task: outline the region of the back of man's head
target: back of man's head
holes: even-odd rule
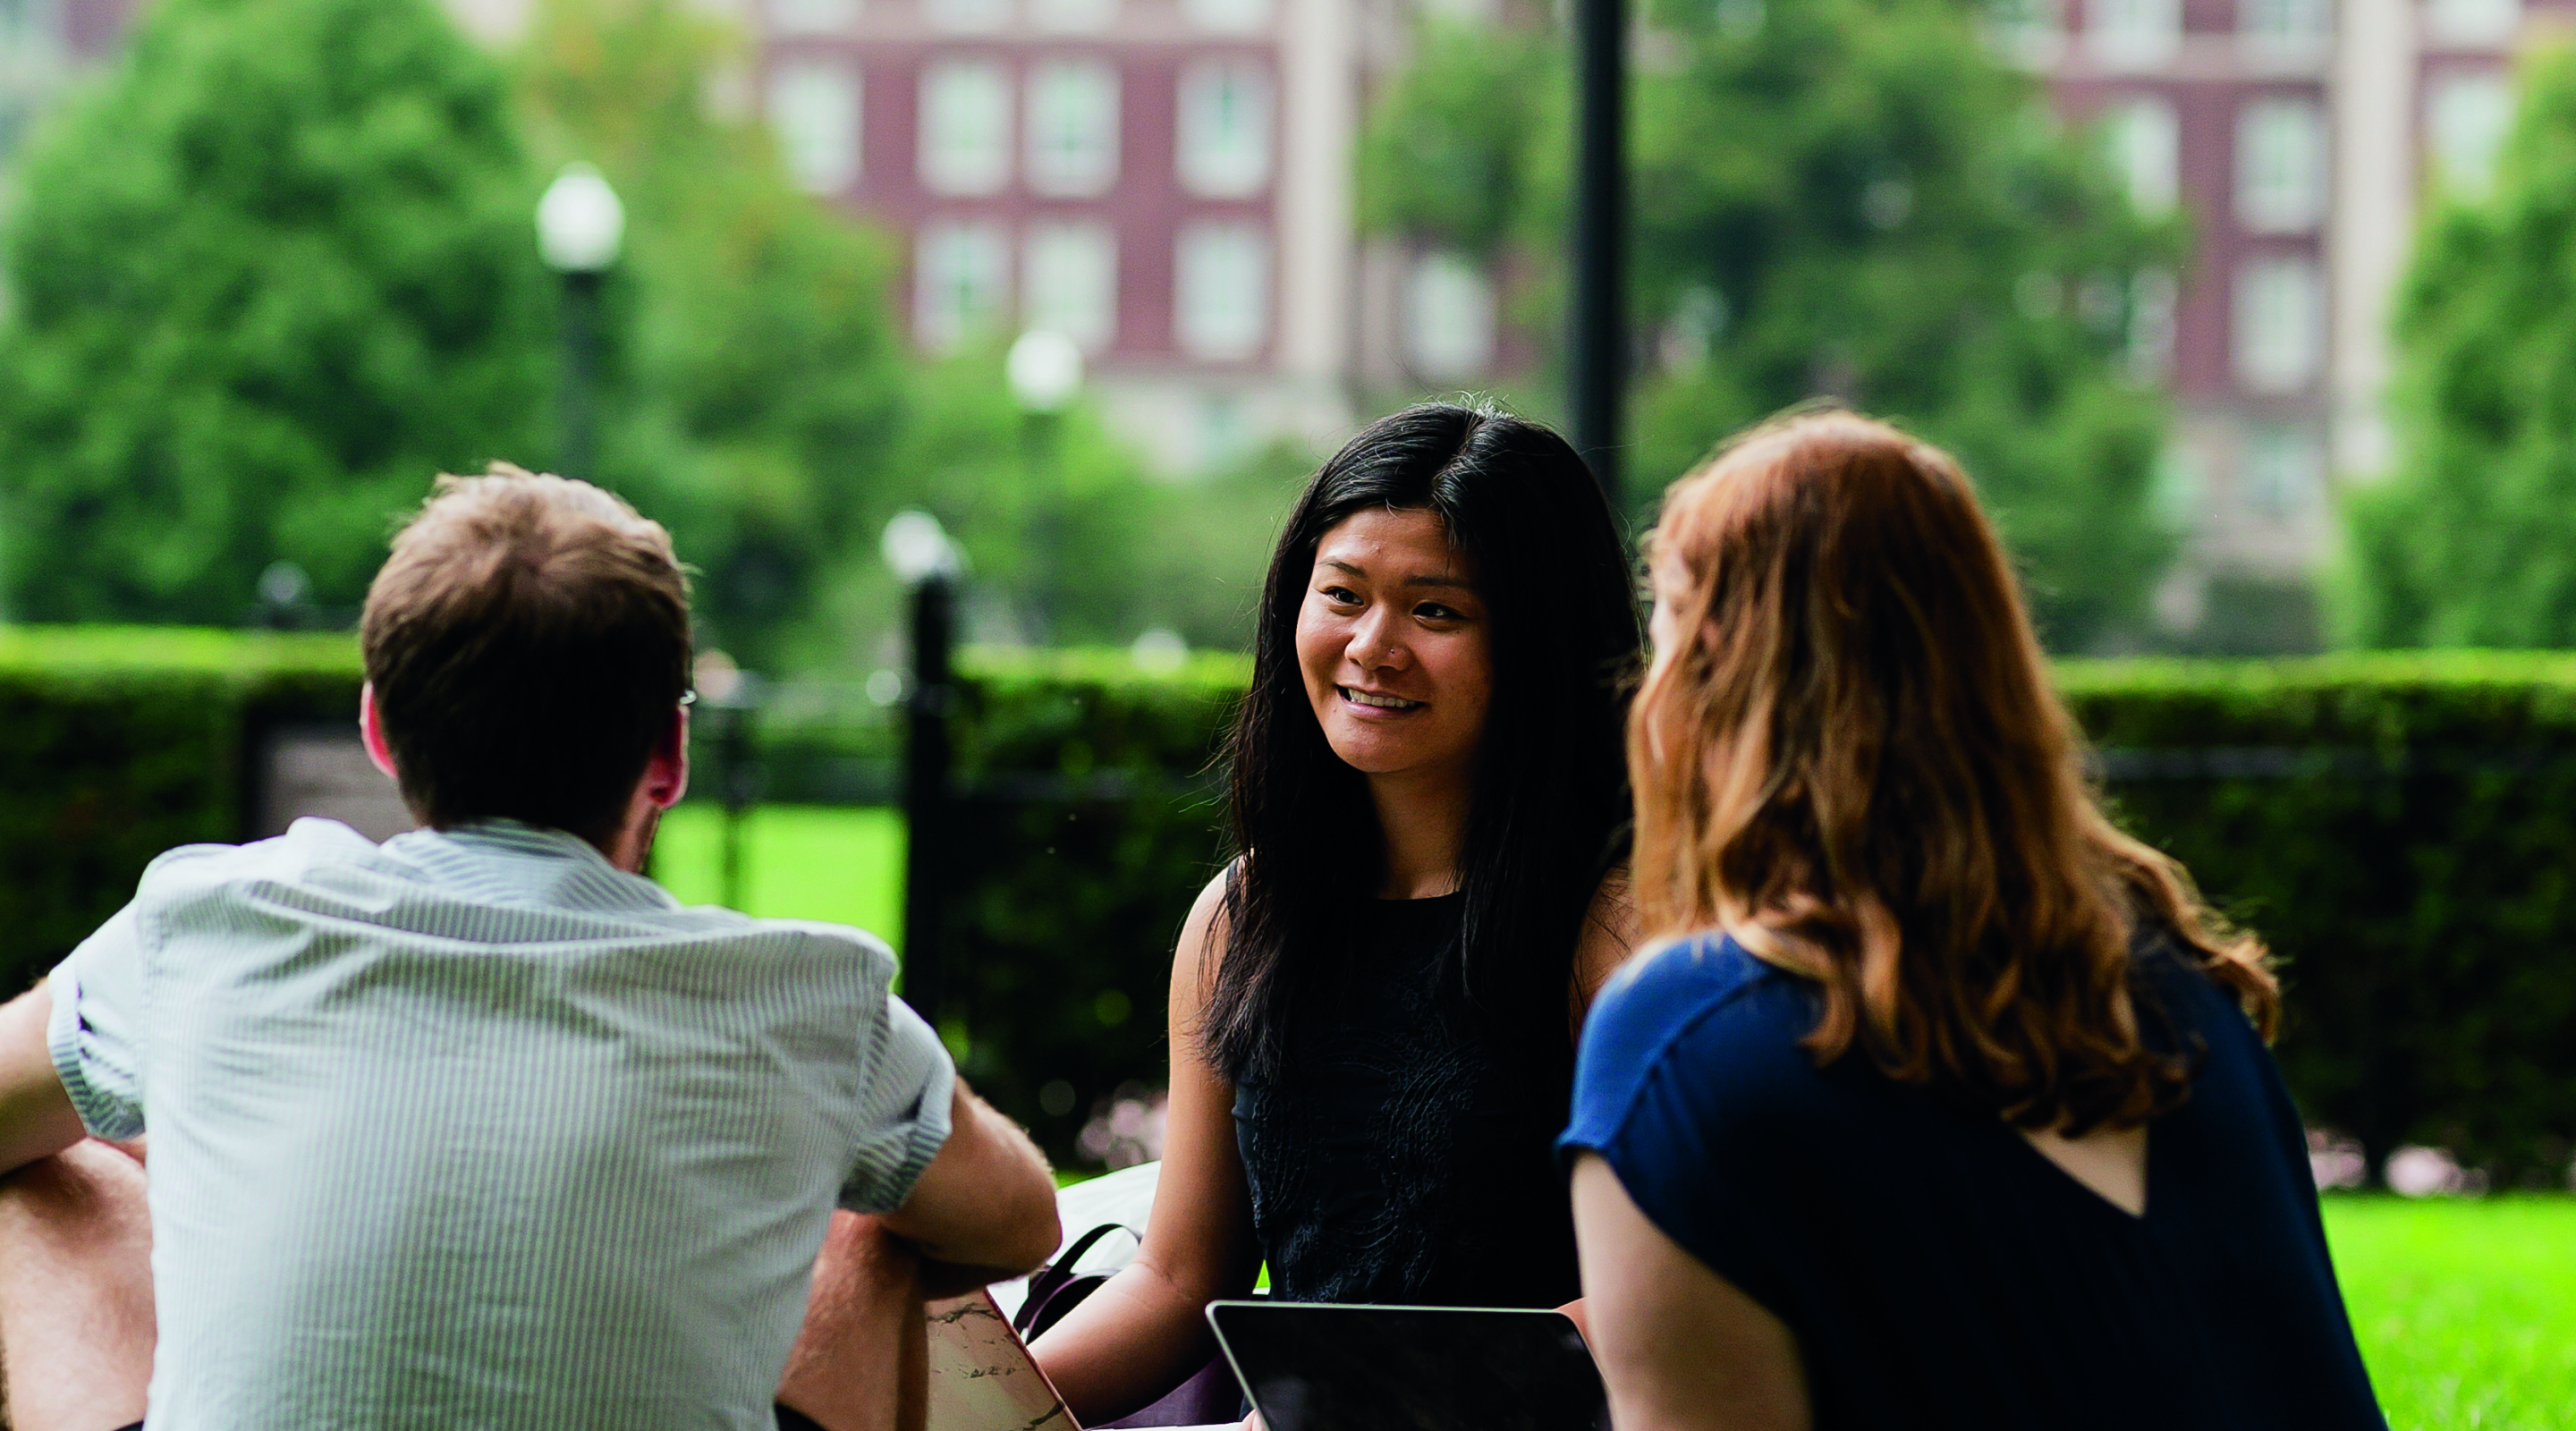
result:
[[[437,829],[495,817],[563,829],[600,844],[613,837],[658,742],[665,737],[689,683],[690,645],[687,585],[666,530],[600,487],[496,464],[485,477],[442,476],[429,502],[399,534],[367,597],[362,626],[365,669],[405,800],[416,817]]]

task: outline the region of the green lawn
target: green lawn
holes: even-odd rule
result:
[[[2326,1222],[2355,1328],[2393,1431],[2576,1431],[2576,1197],[2526,1197],[2410,1202],[2389,1197],[2335,1195],[2326,1202]],[[771,806],[753,810],[746,820],[745,872],[750,913],[850,922],[899,942],[904,825],[893,810]],[[690,804],[668,816],[656,851],[655,876],[688,902],[714,902],[720,895],[719,813],[712,805]]]
[[[760,916],[816,919],[856,925],[900,946],[905,825],[899,812],[891,809],[790,806],[758,806],[745,815],[743,863],[745,912]],[[654,851],[653,876],[686,903],[715,903],[721,899],[721,810],[711,804],[687,803],[667,814]]]
[[[2554,1196],[2501,1197],[2481,1200],[2408,1202],[2390,1197],[2337,1195],[2326,1202],[2326,1221],[2338,1272],[2359,1341],[2393,1431],[2576,1431],[2576,1199]]]

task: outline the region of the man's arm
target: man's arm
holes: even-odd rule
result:
[[[923,1292],[934,1300],[1030,1272],[1054,1252],[1061,1238],[1052,1176],[1043,1157],[1023,1131],[972,1093],[960,1078],[954,1086],[948,1136],[900,1206],[880,1219],[884,1228],[915,1246],[924,1260]]]
[[[49,988],[41,985],[0,1008],[0,1175],[69,1148],[86,1136],[82,1121],[56,1071],[49,1050],[47,1029],[53,1005]]]

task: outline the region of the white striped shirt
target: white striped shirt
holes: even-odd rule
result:
[[[149,1179],[159,1340],[149,1395],[151,1431],[353,1428],[765,1428],[831,1207],[880,1212],[900,1203],[947,1135],[953,1071],[933,1032],[888,992],[892,955],[856,929],[686,908],[571,835],[502,822],[400,835],[380,848],[341,824],[308,818],[272,841],[174,850],[150,866],[133,901],[52,973],[51,1055],[88,1128],[105,1137],[151,1132]]]

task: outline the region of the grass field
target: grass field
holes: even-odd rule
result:
[[[743,862],[745,911],[758,916],[815,919],[857,925],[900,947],[905,826],[899,812],[891,809],[788,806],[761,806],[745,814]],[[712,903],[721,901],[721,811],[711,804],[687,803],[667,814],[654,851],[653,876],[686,903]]]
[[[2328,1233],[2357,1336],[2393,1431],[2576,1431],[2576,1198],[2545,1196],[2415,1202],[2382,1196],[2333,1196],[2325,1203]]]
[[[2526,1197],[2410,1202],[2391,1197],[2335,1195],[2326,1202],[2326,1223],[2355,1329],[2393,1431],[2576,1431],[2576,1197]],[[751,913],[854,923],[900,943],[903,825],[898,811],[772,806],[750,812],[745,827],[746,902]],[[712,902],[720,897],[720,814],[710,805],[685,805],[668,817],[656,851],[655,875],[685,901]]]

